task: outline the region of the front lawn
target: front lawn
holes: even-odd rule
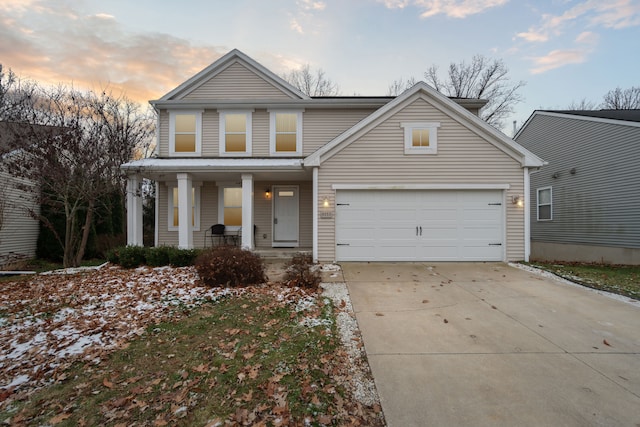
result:
[[[104,426],[224,425],[383,425],[383,417],[378,402],[362,402],[355,394],[353,361],[341,341],[336,318],[345,306],[317,294],[273,284],[230,290],[200,287],[193,268],[142,268],[131,270],[108,268],[71,276],[36,276],[29,280],[0,284],[0,409],[0,424],[17,425]]]
[[[640,300],[640,266],[622,266],[598,264],[570,263],[563,263],[555,262],[551,263],[533,262],[529,265],[551,272],[566,279],[589,287],[622,295],[635,299]]]

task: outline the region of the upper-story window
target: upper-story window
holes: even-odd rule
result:
[[[274,156],[283,156],[302,155],[302,111],[270,111],[270,154]]]
[[[170,156],[201,156],[202,134],[202,111],[170,111],[169,135],[170,145]]]
[[[252,151],[252,112],[248,111],[220,111],[220,156],[250,156]]]
[[[404,122],[399,125],[404,129],[404,154],[437,154],[437,130],[440,125],[438,122]]]

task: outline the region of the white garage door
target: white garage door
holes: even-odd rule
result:
[[[501,261],[504,257],[504,211],[502,190],[338,190],[336,196],[336,259],[342,261]]]

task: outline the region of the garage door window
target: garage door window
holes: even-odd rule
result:
[[[440,125],[438,122],[404,122],[400,124],[404,131],[404,153],[409,155],[414,154],[437,154],[437,130]]]

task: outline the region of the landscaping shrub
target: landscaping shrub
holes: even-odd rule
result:
[[[119,264],[120,262],[119,254],[123,247],[115,247],[115,248],[108,250],[106,254],[106,259],[111,263],[115,264]]]
[[[169,264],[174,267],[179,267],[190,266],[194,265],[196,259],[199,255],[200,251],[196,249],[181,249],[173,247],[168,247],[168,254]]]
[[[145,248],[140,246],[126,246],[119,249],[118,253],[119,257],[119,263],[122,267],[127,268],[134,268],[139,266],[145,264]]]
[[[205,284],[211,286],[223,286],[232,287],[263,283],[266,279],[263,261],[259,255],[247,250],[242,249],[234,246],[218,246],[206,251],[199,256],[196,261],[195,266],[201,281]]]
[[[146,258],[146,264],[152,267],[168,266],[170,263],[169,253],[172,248],[168,246],[160,246],[158,247],[148,247],[145,254]]]
[[[312,256],[309,254],[299,253],[294,255],[290,261],[285,266],[285,273],[284,280],[287,285],[316,290],[321,280],[321,275],[318,269],[314,267]]]

